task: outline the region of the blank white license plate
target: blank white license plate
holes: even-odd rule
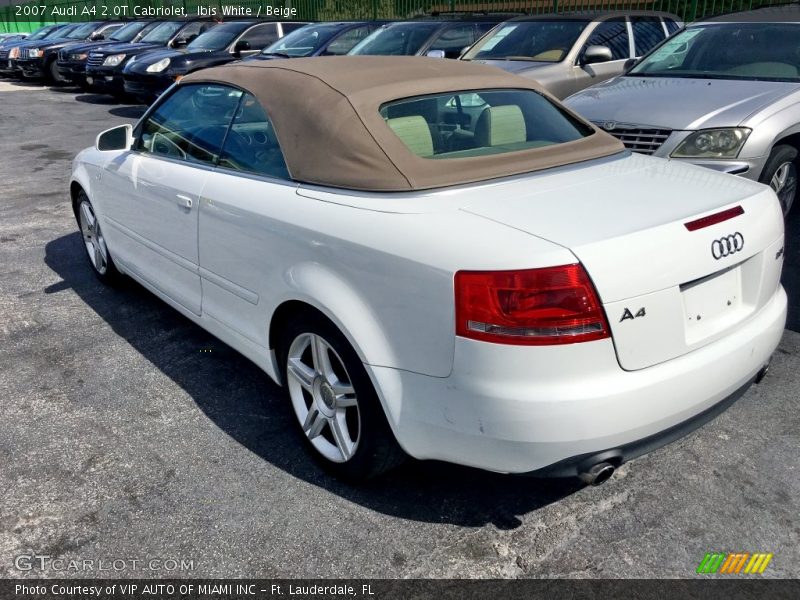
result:
[[[681,290],[685,313],[690,325],[702,325],[710,320],[735,312],[741,306],[742,298],[741,271],[739,266],[726,271],[692,283],[682,286]]]

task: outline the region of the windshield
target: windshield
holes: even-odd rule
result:
[[[312,24],[301,28],[291,33],[264,49],[262,53],[267,55],[272,54],[281,54],[296,57],[309,56],[321,48],[341,29],[341,25],[331,24]]]
[[[80,25],[74,24],[76,25],[69,25],[55,29],[51,31],[42,38],[47,40],[52,39],[57,39],[66,37]]]
[[[67,39],[75,39],[82,40],[87,38],[98,28],[98,23],[91,22],[79,26],[66,36]]]
[[[436,159],[457,159],[534,149],[578,140],[592,133],[590,128],[576,120],[539,93],[529,90],[507,89],[475,90],[410,98],[384,104],[380,109],[380,114],[394,133],[412,153],[423,158]]]
[[[187,51],[217,51],[225,48],[232,43],[234,39],[252,24],[234,23],[223,23],[204,33],[199,36],[187,46]]]
[[[174,21],[167,21],[159,24],[151,31],[140,40],[143,43],[159,44],[160,45],[166,44],[183,26],[186,22]]]
[[[685,30],[663,44],[642,60],[640,64],[630,71],[629,75],[653,77],[683,77],[687,78],[785,81],[800,82],[800,24],[792,23],[725,23],[727,24],[695,26]]]
[[[52,26],[48,26],[40,29],[35,32],[26,38],[28,40],[39,40],[44,38],[55,31],[56,28]]]
[[[503,24],[475,44],[464,56],[465,60],[481,59],[508,60],[526,60],[546,62],[559,62],[567,55],[589,22],[585,21],[559,21],[545,20],[543,21],[522,21]]]
[[[122,27],[111,35],[108,39],[113,41],[128,42],[132,40],[149,24],[142,22],[132,22]]]
[[[381,27],[354,47],[348,54],[355,55],[414,55],[418,53],[423,45],[436,30],[440,27],[440,23],[424,23],[417,22],[393,24]]]

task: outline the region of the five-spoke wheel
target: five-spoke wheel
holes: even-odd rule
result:
[[[359,356],[342,333],[331,321],[311,308],[294,315],[283,327],[278,350],[282,368],[282,375],[299,429],[314,455],[324,467],[338,476],[353,480],[360,480],[377,475],[402,462],[405,456],[395,440],[374,387]]]
[[[87,255],[96,275],[105,283],[112,283],[119,274],[113,262],[100,225],[91,203],[84,192],[79,193],[76,203],[76,214]]]

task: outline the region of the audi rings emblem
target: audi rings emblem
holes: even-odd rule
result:
[[[714,258],[718,260],[722,258],[730,256],[742,250],[744,246],[744,239],[742,234],[736,231],[735,233],[713,241],[711,247],[711,251]]]

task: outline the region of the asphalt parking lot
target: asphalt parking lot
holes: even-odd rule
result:
[[[383,478],[356,489],[329,479],[304,457],[283,394],[259,369],[130,281],[119,289],[103,288],[89,269],[68,201],[67,185],[72,157],[103,129],[137,119],[144,109],[70,89],[55,90],[0,81],[0,466],[0,577],[83,576],[169,576],[176,572],[140,569],[151,559],[192,561],[192,568],[176,574],[203,577],[692,577],[705,552],[770,552],[775,555],[763,577],[800,577],[800,459],[800,207],[789,222],[785,282],[791,302],[789,325],[768,376],[719,418],[682,440],[623,466],[605,486],[586,489],[572,483],[501,476],[443,464],[412,462]],[[124,570],[108,573],[17,569],[15,557],[33,554],[73,560],[126,560]]]

